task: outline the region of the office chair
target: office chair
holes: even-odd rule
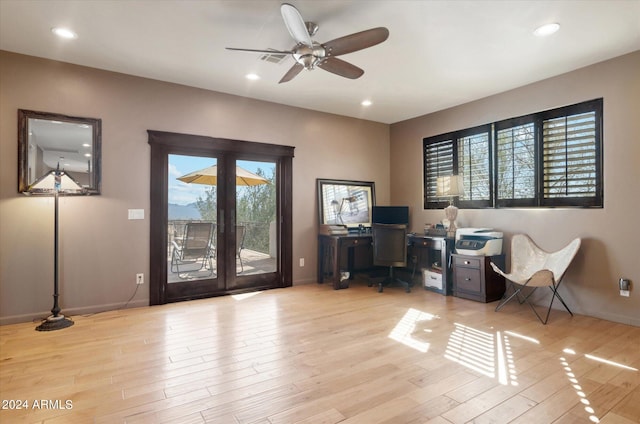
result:
[[[372,226],[373,246],[373,264],[376,266],[387,266],[389,270],[388,274],[385,279],[378,283],[378,292],[383,292],[384,287],[395,283],[402,285],[408,294],[411,290],[411,284],[394,276],[394,267],[405,267],[407,263],[407,243],[406,239],[407,233],[407,226],[404,224],[378,224],[374,223]],[[369,282],[369,287],[373,284]]]

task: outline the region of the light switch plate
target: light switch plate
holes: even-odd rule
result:
[[[131,220],[143,220],[144,218],[144,209],[129,209],[128,212],[128,219]]]

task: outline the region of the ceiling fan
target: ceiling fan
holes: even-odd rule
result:
[[[389,35],[388,29],[383,27],[374,28],[335,39],[322,44],[312,40],[311,37],[315,35],[318,29],[318,25],[312,22],[305,22],[297,9],[290,4],[284,3],[281,6],[281,13],[285,24],[291,36],[298,43],[290,50],[267,50],[226,47],[230,50],[274,54],[290,54],[296,62],[281,79],[279,83],[288,82],[298,75],[303,69],[312,70],[318,67],[324,70],[346,78],[356,79],[363,75],[364,71],[358,67],[336,57],[374,46],[385,41]]]

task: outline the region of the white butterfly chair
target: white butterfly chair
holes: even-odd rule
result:
[[[493,263],[490,263],[494,271],[502,275],[509,281],[509,285],[495,311],[499,311],[503,306],[515,297],[521,304],[525,302],[529,305],[543,325],[547,323],[554,299],[557,297],[568,312],[574,316],[558,292],[558,288],[564,275],[580,246],[581,242],[580,238],[575,239],[561,250],[554,252],[547,252],[539,248],[527,235],[517,234],[512,238],[511,251],[511,273],[506,273],[501,270]],[[549,287],[553,293],[544,321],[538,313],[533,304],[528,300],[538,287]],[[513,293],[507,297],[510,287]],[[524,289],[531,288],[526,295]]]

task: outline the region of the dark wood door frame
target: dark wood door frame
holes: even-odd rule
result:
[[[277,205],[277,217],[279,221],[280,231],[278,258],[279,263],[276,281],[266,281],[258,286],[245,287],[239,290],[244,291],[253,288],[265,288],[288,287],[292,285],[292,160],[294,156],[294,147],[204,136],[148,130],[148,141],[151,147],[150,184],[150,305],[164,304],[168,302],[166,291],[167,271],[166,248],[168,241],[166,227],[168,221],[167,198],[168,170],[168,154],[212,156],[219,155],[227,155],[231,157],[240,157],[244,160],[270,160],[276,163]],[[237,290],[212,293],[195,293],[189,298],[206,297],[237,292]]]

